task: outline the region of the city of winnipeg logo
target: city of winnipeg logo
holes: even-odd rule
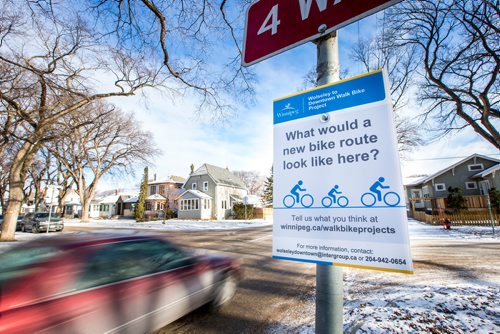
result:
[[[299,110],[298,110],[291,105],[291,103],[287,103],[281,110],[282,111],[277,112],[277,117],[288,117],[299,114]]]

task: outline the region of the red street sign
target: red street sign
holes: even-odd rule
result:
[[[260,0],[251,4],[247,11],[242,64],[248,66],[306,42],[317,38],[390,6],[402,0],[274,0]]]

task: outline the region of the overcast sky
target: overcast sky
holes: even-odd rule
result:
[[[191,163],[197,167],[205,163],[236,170],[258,171],[264,175],[268,175],[273,162],[272,149],[272,114],[273,100],[296,92],[304,88],[304,76],[316,65],[316,49],[313,43],[308,43],[254,65],[253,70],[257,73],[256,96],[256,104],[250,107],[239,105],[236,113],[224,123],[212,123],[195,114],[195,102],[186,97],[175,97],[173,101],[159,92],[151,90],[145,91],[145,95],[110,100],[124,111],[132,112],[143,128],[153,133],[156,144],[164,154],[156,157],[150,166],[150,179],[156,173],[158,179],[163,179],[170,175],[188,177]],[[402,171],[403,177],[419,174],[430,174],[456,162],[467,155],[478,153],[500,158],[495,148],[469,129],[421,147],[406,156],[402,163]],[[341,68],[347,63],[351,75],[359,74],[362,69],[348,61],[349,46],[359,38],[377,31],[374,15],[340,30],[339,35],[339,48]],[[136,174],[118,178],[106,178],[101,184],[100,189],[121,188],[133,188],[139,183],[142,176],[142,168],[138,168]],[[419,112],[417,104],[409,112],[415,115]]]

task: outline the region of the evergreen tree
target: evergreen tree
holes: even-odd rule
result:
[[[140,191],[138,199],[135,210],[135,215],[136,221],[142,221],[144,220],[145,210],[145,204],[147,195],[148,185],[148,168],[147,165],[144,169],[144,173],[142,182],[141,183]]]
[[[447,207],[451,208],[457,211],[466,207],[466,201],[463,195],[463,192],[461,188],[457,187],[451,187],[451,185],[448,189],[447,203]]]
[[[493,187],[489,191],[490,203],[491,207],[495,212],[500,213],[500,191]]]
[[[264,192],[262,200],[264,206],[268,207],[272,207],[273,205],[273,168],[271,168],[271,174],[270,176],[266,178],[266,180],[264,184]]]

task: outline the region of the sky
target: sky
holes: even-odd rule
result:
[[[175,97],[174,101],[160,92],[148,89],[138,96],[109,100],[125,111],[133,113],[144,129],[153,133],[155,143],[163,154],[154,158],[149,166],[149,178],[165,179],[172,174],[188,178],[191,163],[197,168],[206,163],[235,170],[256,171],[265,176],[269,175],[273,162],[273,100],[298,92],[304,88],[304,77],[316,64],[316,46],[310,42],[251,66],[257,75],[255,104],[249,107],[237,105],[237,112],[223,123],[212,123],[196,115],[195,108],[196,103],[187,97]],[[495,148],[470,130],[465,130],[419,147],[405,156],[401,163],[403,179],[414,175],[431,174],[452,164],[471,154],[478,153],[500,158]],[[343,28],[339,32],[339,53],[341,69],[346,63],[350,70],[350,75],[360,74],[362,70],[359,65],[353,65],[349,59],[349,46],[359,38],[364,38],[377,31],[376,16],[383,14],[379,13]],[[104,178],[101,182],[100,189],[125,188],[139,187],[143,167],[137,167],[134,175]],[[414,116],[420,112],[419,107],[416,103],[407,111]],[[422,137],[428,137],[426,133],[422,132]]]

